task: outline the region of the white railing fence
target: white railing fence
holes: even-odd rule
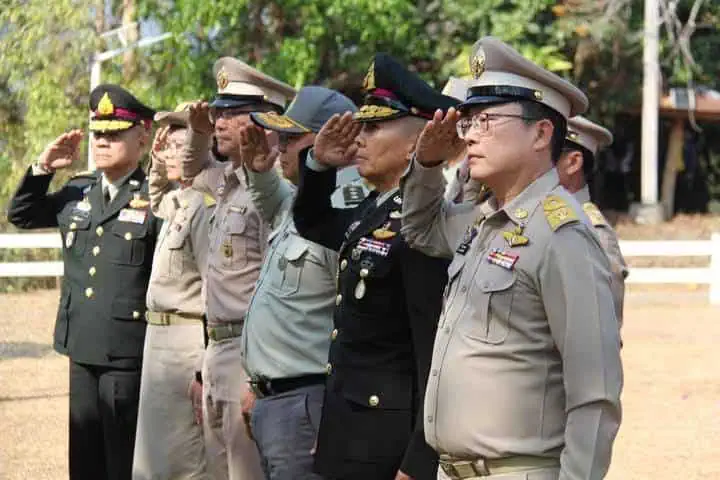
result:
[[[621,241],[620,246],[625,258],[640,257],[710,257],[709,266],[704,268],[687,268],[683,267],[673,268],[656,267],[648,268],[631,268],[627,284],[700,284],[709,285],[709,299],[711,304],[720,304],[720,233],[714,233],[710,240],[686,241],[682,240],[634,241]],[[40,261],[36,262],[22,262],[0,263],[0,277],[55,277],[63,275],[63,266],[61,261]],[[58,233],[25,233],[23,234],[0,234],[0,249],[15,248],[40,248],[55,249],[63,247]]]

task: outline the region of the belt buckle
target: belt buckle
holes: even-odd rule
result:
[[[446,475],[448,475],[453,480],[460,480],[483,476],[487,476],[490,474],[483,458],[476,461],[463,460],[459,461],[441,460],[440,465]]]
[[[164,312],[160,314],[160,323],[164,326],[169,326],[171,323],[171,319],[170,314]]]
[[[273,390],[271,386],[271,380],[266,377],[259,377],[249,381],[251,387],[257,398],[264,398],[273,394]]]
[[[217,341],[216,336],[217,338],[215,327],[209,327],[207,328],[208,338],[214,341]]]

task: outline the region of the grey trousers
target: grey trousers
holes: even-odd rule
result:
[[[324,393],[324,384],[301,388],[281,394],[257,400],[251,415],[251,424],[253,435],[260,451],[262,466],[267,480],[319,480],[323,478],[313,472],[313,457],[311,453],[315,443],[320,419]]]

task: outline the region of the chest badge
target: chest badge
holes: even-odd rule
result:
[[[519,258],[519,255],[514,254],[501,251],[500,249],[493,249],[489,254],[487,258],[488,262],[492,264],[497,265],[508,270],[512,270]]]
[[[141,198],[140,194],[139,193],[135,193],[133,199],[130,201],[129,206],[134,209],[145,209],[149,206],[150,202],[148,200]]]
[[[506,242],[510,247],[523,246],[529,244],[529,239],[523,235],[524,226],[519,224],[514,230],[510,231],[504,231],[502,234]]]
[[[467,229],[460,244],[455,252],[461,255],[465,255],[469,251],[471,243],[477,234],[478,230],[476,225],[472,225],[467,227]]]

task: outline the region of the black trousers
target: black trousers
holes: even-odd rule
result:
[[[76,363],[70,360],[70,385],[69,460],[70,480],[130,480],[131,476],[138,410],[141,373],[139,369],[125,370]]]

